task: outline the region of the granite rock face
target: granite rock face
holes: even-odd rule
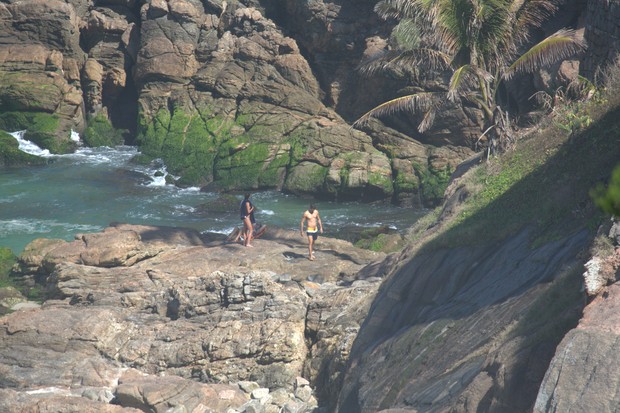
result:
[[[620,319],[618,319],[620,300],[620,286],[612,284],[605,293],[597,296],[586,308],[578,326],[567,334],[556,351],[537,396],[534,412],[588,411],[611,412],[617,408],[618,380],[618,372],[620,368],[617,357]]]
[[[423,250],[407,249],[396,259],[398,263],[385,279],[351,348],[347,369],[338,401],[338,412],[376,412],[399,406],[403,411],[504,412],[525,412],[531,409],[556,345],[580,315],[580,298],[578,294],[569,295],[554,306],[546,305],[557,300],[558,291],[578,291],[581,281],[579,273],[564,268],[584,264],[575,255],[588,246],[590,239],[585,230],[569,238],[531,249],[527,230],[504,242],[491,246],[485,245],[438,250],[427,253]],[[548,320],[558,329],[555,336]]]
[[[257,411],[258,405],[265,411],[309,411],[319,404],[312,386],[320,375],[326,375],[336,381],[344,372],[344,361],[363,317],[364,302],[373,296],[385,267],[380,263],[386,255],[357,249],[347,242],[322,237],[317,244],[316,261],[308,261],[305,239],[289,231],[270,229],[264,239],[255,240],[253,249],[225,241],[223,235],[206,236],[189,230],[116,224],[101,233],[77,235],[75,241],[38,240],[29,245],[19,259],[18,277],[26,284],[44,286],[49,299],[38,308],[25,308],[0,318],[0,400],[0,410],[10,412],[28,409],[56,409],[60,412],[81,411],[151,411],[163,412],[175,407],[184,411]],[[72,403],[58,408],[69,395]]]
[[[406,206],[437,203],[436,194],[430,194],[467,155],[470,150],[444,151],[436,150],[445,144],[463,146],[463,132],[417,141],[378,123],[362,132],[349,127],[350,122],[371,107],[387,99],[403,86],[402,81],[383,77],[360,78],[355,71],[361,60],[375,49],[385,47],[391,25],[378,21],[372,2],[350,3],[249,1],[237,2],[177,0],[142,3],[131,1],[95,4],[78,0],[69,2],[31,0],[1,3],[3,35],[0,40],[0,128],[9,131],[27,129],[26,138],[56,153],[74,150],[71,131],[103,137],[116,128],[128,144],[138,144],[142,152],[152,158],[163,158],[171,174],[180,178],[176,184],[206,186],[213,190],[272,188],[335,199],[389,199]],[[394,136],[411,147],[404,156],[393,148]],[[446,114],[451,130],[460,124],[452,114]]]
[[[83,99],[80,83],[80,71],[87,57],[79,45],[80,31],[80,19],[72,5],[59,1],[36,1],[4,3],[0,4],[0,12],[3,16],[0,26],[3,35],[0,41],[0,106],[3,112],[21,113],[20,117],[4,113],[1,128],[6,131],[27,130],[25,138],[36,142],[56,152],[66,152],[72,150],[71,129],[82,129],[86,123],[82,109]]]
[[[620,322],[618,315],[618,309],[620,305],[620,285],[617,281],[620,275],[620,244],[618,236],[618,220],[615,219],[607,236],[610,241],[611,251],[596,251],[593,257],[585,265],[587,271],[583,274],[584,288],[590,299],[577,326],[567,333],[557,348],[539,390],[534,408],[534,412],[592,411],[606,412],[615,410],[618,403],[618,371],[620,367],[615,356],[618,349],[618,338]]]

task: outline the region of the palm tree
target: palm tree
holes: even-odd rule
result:
[[[585,46],[573,30],[561,30],[541,41],[523,53],[523,47],[527,45],[532,30],[540,27],[558,8],[557,1],[551,0],[380,0],[374,10],[384,19],[395,19],[399,22],[393,31],[394,47],[374,57],[362,65],[362,71],[367,74],[389,70],[403,69],[409,73],[434,77],[449,76],[447,91],[433,92],[426,91],[399,97],[375,107],[354,122],[353,127],[363,124],[373,117],[391,114],[396,111],[407,110],[425,115],[417,128],[422,133],[432,125],[436,111],[446,103],[467,102],[478,107],[483,112],[484,124],[479,141],[487,135],[488,150],[493,150],[496,145],[505,146],[510,138],[508,114],[498,105],[498,91],[502,83],[518,72],[531,72],[541,67],[570,57]]]

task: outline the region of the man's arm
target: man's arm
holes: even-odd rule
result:
[[[320,215],[317,210],[317,217],[318,223],[320,230],[321,233],[323,233],[323,227],[322,222],[320,216]]]
[[[303,234],[304,222],[306,218],[305,213],[301,215],[303,216],[302,217],[300,223],[300,235],[303,236]]]

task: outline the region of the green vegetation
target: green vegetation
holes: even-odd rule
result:
[[[402,192],[413,192],[419,189],[420,183],[415,174],[407,174],[402,172],[396,171],[393,184],[395,192],[399,193]]]
[[[404,242],[400,235],[396,233],[391,233],[383,232],[382,227],[377,229],[369,229],[360,234],[361,238],[354,245],[359,248],[368,249],[372,251],[389,253],[394,252],[402,248],[404,244]]]
[[[603,183],[598,183],[591,192],[591,194],[597,206],[606,213],[617,218],[620,217],[620,164],[612,172],[610,181],[607,187]]]
[[[28,154],[18,149],[19,145],[16,139],[7,133],[0,131],[0,166],[6,166],[11,167],[16,166],[33,165],[43,164],[47,161],[43,158]]]
[[[226,139],[231,126],[221,124],[221,119],[212,119],[204,122],[200,112],[189,114],[180,108],[175,108],[172,114],[166,109],[159,110],[153,119],[148,119],[141,114],[139,123],[138,140],[142,153],[152,159],[162,157],[170,173],[182,176],[177,184],[184,186],[205,184],[213,176],[213,166],[217,150],[217,140]],[[213,130],[218,130],[220,135],[214,135]]]
[[[5,247],[0,247],[0,288],[6,287],[13,286],[9,276],[11,269],[16,262],[17,258],[9,248]]]
[[[393,31],[391,50],[367,63],[364,69],[365,73],[389,72],[405,74],[414,83],[423,74],[441,79],[445,76],[451,77],[444,91],[424,91],[395,98],[372,109],[356,121],[354,125],[362,124],[372,117],[388,115],[397,110],[410,110],[424,115],[417,129],[422,132],[431,127],[436,113],[449,103],[470,104],[481,109],[484,117],[481,133],[485,134],[489,142],[495,141],[503,150],[512,138],[506,124],[508,120],[500,107],[498,93],[501,85],[517,72],[531,72],[543,66],[566,58],[582,48],[582,43],[572,30],[561,30],[519,54],[526,46],[530,32],[544,24],[546,18],[559,8],[552,0],[523,1],[513,0],[507,1],[485,0],[474,2],[466,0],[456,0],[447,2],[426,0],[381,0],[375,8],[380,17],[386,19],[397,19],[399,23]]]
[[[309,193],[323,186],[329,169],[318,164],[307,162],[307,163],[298,165],[293,171],[294,172],[288,174],[285,186],[288,190],[295,190]],[[337,193],[337,189],[330,188],[327,192]]]
[[[209,107],[201,108],[198,112],[188,113],[178,106],[171,112],[162,108],[152,120],[140,115],[138,140],[142,153],[149,159],[162,158],[170,173],[181,176],[176,184],[182,186],[202,186],[214,181],[220,189],[250,189],[258,187],[275,187],[279,186],[284,169],[290,162],[290,151],[261,141],[258,127],[251,128],[249,133],[239,123],[249,123],[247,116],[234,120],[215,115]]]
[[[54,115],[44,112],[5,112],[0,114],[0,130],[11,131],[25,130],[24,138],[33,142],[42,148],[48,149],[53,153],[67,153],[71,151],[74,145],[67,133],[66,139],[59,140],[57,136],[59,127],[59,119]]]
[[[421,177],[421,197],[426,205],[436,205],[440,204],[444,194],[452,172],[448,166],[444,168],[446,169],[438,170],[431,168],[427,168],[415,167],[416,171]]]
[[[510,335],[514,337],[519,336],[526,336],[529,344],[537,344],[548,341],[550,346],[556,347],[567,332],[576,326],[581,317],[584,300],[583,292],[581,290],[583,279],[581,275],[583,271],[581,267],[569,269],[552,283],[542,286],[545,290],[529,308],[523,318],[519,321]]]
[[[562,237],[581,228],[595,229],[604,217],[594,205],[589,195],[593,187],[597,189],[595,198],[601,207],[606,204],[607,212],[612,211],[618,180],[617,176],[612,179],[608,188],[599,183],[611,173],[620,158],[620,99],[614,91],[619,89],[620,81],[614,79],[607,89],[601,89],[601,98],[557,108],[551,115],[552,122],[522,138],[514,150],[477,166],[459,181],[470,197],[454,211],[454,217],[445,223],[446,227],[428,247],[467,245],[503,239],[527,227],[533,229],[532,246]],[[582,126],[569,132],[557,124],[575,116],[592,118],[589,126]]]
[[[88,126],[84,133],[83,140],[86,145],[92,147],[106,146],[111,147],[124,144],[123,131],[114,128],[106,116],[102,114],[98,114],[88,120]]]

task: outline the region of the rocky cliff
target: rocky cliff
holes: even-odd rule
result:
[[[333,198],[391,199],[393,195],[407,204],[417,195],[423,175],[429,173],[428,155],[434,151],[431,147],[403,142],[412,149],[395,170],[388,155],[376,148],[370,135],[350,128],[346,121],[334,110],[337,85],[354,66],[364,46],[359,43],[372,28],[372,3],[350,14],[351,7],[319,3],[302,6],[274,2],[176,1],[93,3],[89,1],[32,1],[0,3],[2,22],[0,42],[0,127],[5,131],[27,130],[25,137],[54,152],[72,151],[71,130],[78,131],[88,145],[139,144],[146,159],[163,158],[178,185],[200,185],[214,190],[272,188]],[[300,38],[308,53],[302,54],[300,44],[265,14],[269,13],[286,22],[293,20],[302,25],[311,20],[313,29]],[[452,151],[439,162],[441,168],[458,164],[463,153]],[[316,63],[328,49],[332,53],[330,62]],[[337,65],[339,74],[334,78],[330,68]],[[401,175],[396,186],[393,178],[397,172]],[[358,43],[349,51],[351,38]],[[325,84],[331,84],[329,96],[325,91]],[[348,57],[338,55],[345,50]]]
[[[423,412],[522,412],[613,411],[618,404],[617,385],[618,370],[613,358],[617,340],[617,325],[614,313],[620,254],[617,224],[610,231],[609,216],[600,216],[588,194],[598,181],[608,180],[620,157],[620,136],[618,132],[618,99],[609,92],[610,112],[600,112],[596,103],[584,112],[596,119],[591,127],[576,132],[568,139],[552,127],[523,140],[520,153],[502,160],[501,170],[489,164],[486,176],[482,169],[474,173],[480,177],[466,176],[452,183],[447,202],[424,244],[405,249],[382,284],[354,342],[338,403],[338,412],[412,411]],[[517,176],[515,184],[495,199],[493,193]],[[478,179],[484,180],[485,189],[471,191]],[[561,123],[572,112],[553,118]]]
[[[9,412],[40,410],[58,411],[253,412],[550,412],[598,406],[597,411],[612,411],[617,404],[616,367],[612,355],[616,347],[616,307],[620,230],[598,212],[588,194],[597,181],[605,179],[620,158],[619,99],[612,92],[588,106],[593,125],[568,134],[557,125],[528,136],[514,152],[468,172],[451,183],[443,209],[411,230],[409,247],[390,256],[358,249],[344,241],[320,237],[316,261],[307,261],[305,241],[299,234],[273,228],[250,249],[224,240],[222,235],[201,234],[181,229],[116,224],[97,234],[77,234],[74,242],[38,239],[26,248],[13,272],[14,280],[46,297],[42,305],[10,302],[14,312],[0,318],[0,409]]]
[[[390,98],[407,84],[407,78],[397,74],[362,78],[355,69],[367,57],[387,46],[392,23],[380,21],[373,10],[375,1],[305,2],[280,0],[212,1],[181,0],[155,1],[24,0],[0,2],[0,128],[6,131],[27,130],[25,137],[54,152],[72,151],[71,130],[78,131],[88,145],[139,144],[145,161],[162,157],[171,173],[169,179],[180,185],[197,185],[213,190],[273,188],[337,199],[389,200],[403,205],[438,204],[449,176],[459,163],[472,155],[472,143],[480,135],[479,112],[456,107],[438,114],[433,130],[421,135],[406,121],[395,122],[398,132],[377,121],[362,131],[350,128],[350,122],[374,106]],[[586,7],[576,0],[557,18],[571,25]]]

